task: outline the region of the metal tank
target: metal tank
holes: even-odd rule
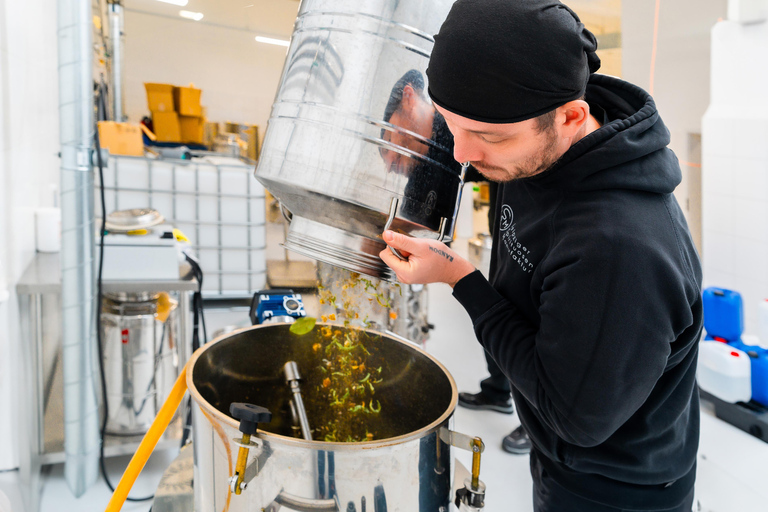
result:
[[[371,442],[331,442],[302,439],[290,412],[291,396],[297,392],[295,380],[288,387],[283,365],[292,360],[302,375],[299,381],[310,429],[316,433],[324,401],[318,398],[323,377],[315,350],[323,325],[302,336],[291,333],[287,323],[255,326],[217,340],[199,349],[187,365],[187,385],[193,401],[195,511],[229,510],[255,512],[285,510],[308,511],[364,511],[441,512],[453,509],[452,482],[454,467],[451,445],[471,449],[476,442],[477,474],[482,441],[449,430],[457,400],[456,386],[451,376],[437,360],[414,345],[367,330],[368,368],[382,366],[382,378],[375,395],[381,404],[379,414],[363,415],[371,418],[365,428],[378,434]],[[249,439],[238,430],[238,422],[229,413],[233,402],[245,402],[265,407],[271,412],[271,422],[258,424],[258,431]],[[480,510],[485,486],[475,480],[475,507],[460,510]],[[243,479],[237,484],[238,467],[243,467]],[[242,448],[250,449],[243,457]]]
[[[119,435],[145,434],[171,389],[180,371],[179,347],[178,343],[179,317],[175,302],[167,300],[160,301],[160,294],[140,293],[114,293],[105,295],[102,306],[102,333],[104,349],[104,367],[109,415],[105,433]]]
[[[285,245],[288,249],[349,270],[394,281],[394,275],[377,255],[385,246],[380,237],[385,227],[414,236],[451,240],[465,170],[453,159],[451,134],[428,98],[425,72],[436,35],[454,0],[304,0],[301,4],[255,176],[293,215]]]

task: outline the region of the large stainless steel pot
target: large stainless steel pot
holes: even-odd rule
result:
[[[380,236],[385,226],[415,236],[451,240],[464,171],[453,159],[451,134],[427,97],[425,72],[435,35],[454,0],[304,0],[300,8],[277,95],[272,112],[255,176],[293,215],[285,246],[294,251],[350,270],[391,280],[395,277],[377,255],[385,246]]]
[[[320,376],[316,369],[319,361],[311,346],[319,340],[318,329],[300,337],[289,332],[289,324],[255,326],[219,339],[196,351],[187,367],[187,385],[193,400],[195,510],[200,511],[352,510],[420,512],[449,510],[453,464],[450,426],[457,401],[456,386],[451,376],[439,362],[415,346],[371,331],[366,346],[370,352],[369,367],[381,365],[384,380],[376,389],[376,397],[381,401],[381,412],[370,426],[378,435],[374,441],[355,443],[308,441],[294,437],[288,406],[291,393],[283,376],[282,367],[286,361],[295,360],[303,374],[302,390],[311,426]],[[260,424],[248,457],[246,476],[247,488],[239,495],[231,493],[230,478],[234,474],[241,435],[237,422],[228,413],[231,402],[247,402],[266,407],[272,411],[273,419],[269,424]]]

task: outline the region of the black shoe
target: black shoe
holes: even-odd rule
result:
[[[458,399],[458,404],[463,407],[470,409],[487,410],[491,410],[507,414],[511,414],[514,410],[511,398],[508,397],[506,400],[491,400],[485,394],[481,392],[474,394],[464,392],[460,392]]]
[[[522,455],[530,453],[531,447],[531,443],[529,437],[521,425],[503,439],[502,443],[502,447],[504,451],[514,454]]]

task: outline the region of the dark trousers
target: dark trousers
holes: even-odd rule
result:
[[[509,398],[511,390],[509,381],[487,351],[485,352],[487,367],[491,376],[480,382],[481,392],[490,399],[496,401],[505,401]]]
[[[533,480],[533,504],[534,512],[692,512],[694,493],[693,487],[682,504],[676,507],[661,509],[631,509],[617,508],[600,504],[584,498],[572,493],[553,481],[541,464],[536,454],[533,450],[530,457],[531,472]]]

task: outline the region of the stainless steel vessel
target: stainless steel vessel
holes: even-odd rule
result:
[[[268,324],[243,330],[216,340],[197,351],[187,365],[187,385],[193,400],[195,510],[206,511],[351,510],[419,512],[448,511],[450,506],[453,466],[451,446],[462,440],[470,450],[468,438],[449,430],[457,400],[456,386],[451,376],[439,362],[413,345],[370,331],[366,346],[370,353],[368,367],[382,366],[383,381],[375,390],[382,409],[370,426],[379,433],[375,440],[358,443],[310,441],[294,437],[288,409],[292,391],[285,384],[282,365],[289,360],[297,362],[304,379],[301,385],[311,428],[321,376],[317,369],[319,359],[311,347],[317,342],[320,328],[302,336],[292,335],[287,324]],[[241,435],[237,421],[228,414],[232,402],[247,402],[268,408],[272,413],[272,422],[259,425],[259,432],[251,439],[243,490],[238,495],[232,492],[230,479],[235,472]]]
[[[146,293],[105,294],[102,307],[102,327],[104,350],[104,365],[109,415],[105,431],[110,434],[127,435],[143,434],[147,431],[177,378],[181,367],[178,342],[179,317],[174,304],[159,305],[159,295]]]
[[[306,0],[302,1],[255,176],[293,215],[285,247],[346,269],[390,280],[395,277],[377,255],[385,246],[380,236],[385,226],[413,236],[451,239],[463,180],[463,168],[453,160],[451,134],[428,98],[425,72],[435,35],[454,0]]]

